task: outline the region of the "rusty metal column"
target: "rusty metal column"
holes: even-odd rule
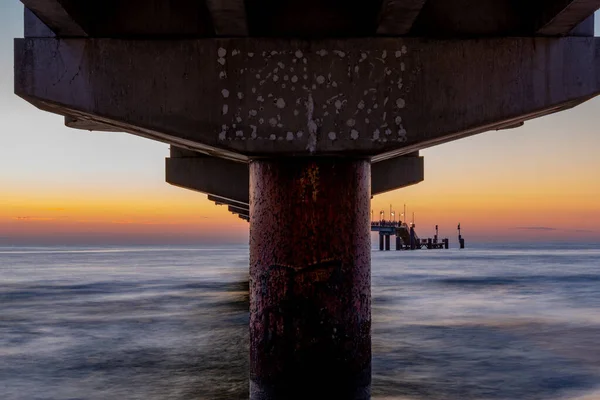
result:
[[[371,365],[370,230],[370,161],[361,159],[335,158],[287,159],[253,161],[250,166],[250,346],[251,367],[250,400],[287,399],[370,399]]]

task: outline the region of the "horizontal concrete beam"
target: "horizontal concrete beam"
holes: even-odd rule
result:
[[[93,121],[91,121],[70,116],[65,116],[65,126],[70,128],[91,131],[117,132],[121,132],[119,129],[109,125],[103,124]]]
[[[166,181],[170,184],[208,194],[208,199],[218,204],[223,204],[238,208],[249,209],[249,175],[248,164],[240,163],[201,155],[191,151],[172,147],[171,152],[172,157],[166,159]],[[386,160],[372,164],[371,193],[375,195],[419,183],[424,180],[424,159],[416,154]]]
[[[249,200],[248,190],[249,186],[248,164],[244,163],[240,163],[218,158],[205,156],[196,156],[198,157],[170,158],[166,158],[166,181],[170,184],[218,196],[223,200],[231,201],[233,206],[237,203],[248,204]]]
[[[228,206],[228,210],[232,213],[237,214],[241,216],[249,217],[249,208],[238,207],[232,206]]]
[[[427,0],[383,0],[381,8],[380,19],[376,34],[381,35],[394,36],[405,35],[409,33],[416,19]]]
[[[538,21],[537,34],[549,36],[564,36],[570,33],[580,24],[585,20],[594,14],[594,12],[600,8],[600,0],[551,0],[541,3],[539,8],[540,14]]]
[[[572,107],[600,93],[600,40],[596,38],[523,38],[438,41],[415,39],[356,39],[307,42],[252,39],[184,40],[178,41],[20,39],[15,42],[15,93],[39,107],[49,111],[110,125],[125,131],[224,157],[246,161],[252,157],[269,156],[348,155],[373,157],[374,161],[391,158],[434,145],[520,122]]]
[[[248,29],[246,15],[245,5],[243,0],[205,0],[211,15],[216,36],[227,36],[231,37],[240,36],[248,36]]]
[[[80,18],[76,12],[76,3],[72,0],[21,0],[22,3],[58,36],[83,37],[88,36],[88,33],[82,24]],[[26,18],[25,25],[27,28],[28,22]]]
[[[408,156],[398,157],[377,162],[372,164],[371,169],[371,178],[372,196],[376,195],[416,184],[424,180],[424,158],[418,156]]]

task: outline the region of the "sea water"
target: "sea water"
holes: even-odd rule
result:
[[[248,399],[248,246],[228,247],[0,247],[0,400],[142,399]],[[536,244],[492,246],[456,250],[372,252],[373,328],[373,399],[600,399],[600,251],[597,246]]]

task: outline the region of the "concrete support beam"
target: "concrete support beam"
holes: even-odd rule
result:
[[[424,180],[424,157],[415,156],[406,156],[387,159],[380,162],[373,163],[371,169],[372,174],[371,178],[372,196],[416,184]]]
[[[188,150],[172,147],[171,152],[172,157],[167,159],[166,181],[177,186],[209,194],[208,199],[217,203],[246,209],[249,207],[248,176],[249,172],[248,164],[213,158]],[[407,156],[397,157],[372,164],[371,192],[372,196],[416,184],[424,180],[424,159],[416,153]]]
[[[94,121],[90,121],[85,119],[69,116],[65,116],[65,126],[70,128],[91,131],[116,132],[123,132],[117,128],[111,126],[106,124],[102,124]]]
[[[126,131],[219,156],[244,161],[257,157],[350,154],[380,161],[460,138],[520,122],[572,107],[600,93],[600,39],[569,37],[565,38],[522,38],[438,41],[415,39],[353,39],[312,42],[245,39],[150,41],[95,39],[20,39],[15,42],[15,92],[41,109],[107,124]],[[131,82],[155,82],[148,85]]]
[[[24,5],[30,10],[47,26],[58,36],[81,37],[88,36],[88,33],[82,23],[74,8],[73,0],[21,0]]]
[[[240,36],[248,36],[248,29],[246,15],[245,5],[243,0],[206,0],[207,6],[210,12],[216,36],[227,36],[231,37]]]
[[[538,21],[538,27],[536,33],[540,35],[551,36],[563,36],[567,35],[597,10],[600,8],[600,0],[552,0],[543,2],[539,5],[541,12]]]
[[[244,163],[239,163],[219,158],[204,156],[186,158],[166,158],[166,181],[173,185],[196,190],[205,193],[218,195],[219,197],[239,203],[245,204],[249,203],[248,191],[249,186],[248,165]]]
[[[244,208],[232,206],[228,206],[228,209],[231,213],[240,215],[241,216],[249,217],[249,210],[248,208]]]
[[[28,38],[35,37],[41,38],[42,37],[56,37],[55,33],[43,22],[29,9],[25,7],[24,10],[24,37]]]
[[[425,4],[426,0],[383,0],[381,10],[379,24],[377,30],[378,35],[396,36],[405,35],[409,33],[417,17]]]

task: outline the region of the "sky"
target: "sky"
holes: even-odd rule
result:
[[[1,0],[0,5],[0,194],[0,245],[143,244],[201,244],[248,243],[248,223],[230,214],[224,206],[216,206],[202,194],[171,186],[164,181],[164,159],[169,153],[168,145],[123,133],[89,132],[65,128],[62,117],[40,111],[13,94],[13,38],[23,36],[22,5],[18,0]],[[431,236],[437,223],[440,227],[440,235],[456,240],[456,225],[460,222],[467,242],[565,241],[600,242],[600,143],[600,98],[571,110],[528,122],[522,128],[482,134],[424,150],[420,154],[425,157],[425,181],[417,185],[377,196],[371,201],[374,215],[385,209],[387,219],[391,205],[399,217],[405,203],[410,222],[414,211],[417,230],[421,237]]]

